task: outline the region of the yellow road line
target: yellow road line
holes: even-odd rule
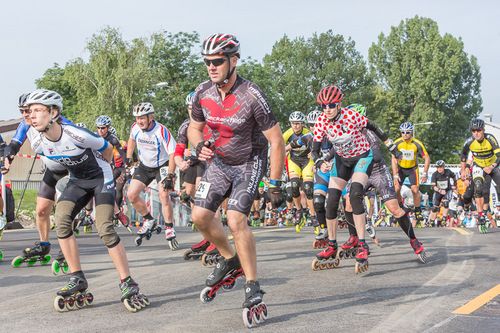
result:
[[[463,235],[469,235],[473,233],[469,231],[462,228],[453,227],[452,229]]]
[[[460,307],[453,311],[454,314],[459,314],[466,315],[470,314],[478,309],[490,301],[498,295],[500,295],[500,283],[498,285],[478,296],[464,305]]]

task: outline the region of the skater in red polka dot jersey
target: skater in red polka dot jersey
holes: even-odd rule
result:
[[[368,141],[362,131],[365,127],[375,133],[386,145],[393,155],[398,153],[396,146],[379,127],[362,115],[348,108],[342,108],[343,93],[338,87],[331,85],[321,89],[317,96],[317,103],[321,105],[323,112],[318,118],[314,128],[314,140],[312,150],[312,156],[318,169],[324,161],[319,158],[320,145],[323,138],[327,137],[332,144],[335,151],[332,167],[330,173],[330,179],[326,209],[326,214],[329,236],[329,247],[317,255],[318,260],[327,260],[335,257],[337,253],[336,230],[338,222],[337,213],[342,191],[350,179],[351,185],[349,196],[353,210],[353,215],[359,238],[359,245],[356,255],[356,273],[363,272],[368,269],[368,247],[364,240],[365,228],[365,212],[363,202],[364,193],[373,164],[373,154]]]

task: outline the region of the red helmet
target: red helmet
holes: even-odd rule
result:
[[[202,56],[210,55],[214,55],[221,54],[229,56],[236,54],[239,58],[240,48],[240,43],[234,35],[228,34],[217,33],[213,34],[205,39],[202,46]]]
[[[317,99],[316,100],[318,104],[325,104],[336,103],[341,102],[344,96],[341,90],[337,87],[333,85],[323,87],[317,95]]]

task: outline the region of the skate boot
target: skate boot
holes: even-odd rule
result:
[[[379,240],[376,236],[376,231],[371,219],[367,219],[366,226],[365,224],[365,229],[368,234],[376,245],[380,246],[380,244]]]
[[[205,239],[202,239],[199,243],[192,245],[190,249],[187,250],[184,254],[184,260],[189,260],[191,259],[196,260],[200,259],[210,245],[210,242]]]
[[[120,283],[119,287],[121,291],[121,301],[124,305],[127,310],[134,313],[150,305],[150,302],[147,297],[140,292],[138,284],[129,276],[125,281]]]
[[[220,256],[220,254],[218,250],[212,242],[208,247],[205,252],[201,257],[201,262],[203,266],[212,266],[216,263]]]
[[[132,229],[130,227],[130,221],[127,215],[126,215],[121,211],[118,212],[118,213],[114,215],[115,220],[117,221],[126,228],[131,233],[132,233]]]
[[[58,254],[55,258],[52,263],[51,268],[53,275],[57,275],[62,272],[63,274],[67,274],[69,270],[69,267],[61,250],[60,250]]]
[[[342,259],[350,259],[355,257],[356,256],[359,240],[358,236],[354,235],[350,235],[348,240],[343,244],[341,246],[341,250],[339,254],[339,258]]]
[[[484,215],[480,215],[478,218],[478,229],[481,234],[485,234],[488,233],[488,227],[486,221],[486,219]]]
[[[357,248],[357,252],[355,257],[356,261],[355,268],[355,272],[356,274],[366,272],[368,269],[368,261],[369,249],[368,245],[364,242],[360,242]]]
[[[315,238],[314,242],[313,243],[313,249],[317,249],[324,248],[328,246],[328,232],[326,228],[322,228],[319,233]]]
[[[225,290],[229,290],[233,288],[238,277],[244,275],[238,256],[236,254],[234,257],[226,260],[224,257],[220,256],[217,261],[217,263],[212,273],[207,277],[206,282],[207,287],[202,290],[200,294],[200,300],[204,303],[211,302],[216,296],[217,291],[221,288]]]
[[[176,234],[174,229],[173,226],[166,226],[165,229],[165,238],[168,243],[169,246],[172,251],[177,250],[179,246],[178,243],[178,241],[176,239]]]
[[[142,243],[142,239],[145,238],[148,240],[152,237],[152,233],[155,232],[158,234],[160,234],[162,230],[161,227],[156,224],[154,219],[150,220],[144,220],[143,223],[142,227],[138,230],[137,235],[139,235],[135,238],[135,242],[136,246],[140,246]]]
[[[67,285],[59,290],[55,299],[54,300],[54,307],[58,312],[62,312],[72,310],[83,308],[85,306],[92,304],[93,300],[93,295],[89,292],[87,292],[88,284],[86,280],[83,276],[72,275]]]
[[[84,233],[91,233],[92,231],[92,227],[94,223],[93,218],[89,215],[85,214],[80,225],[84,227],[83,228]]]
[[[247,281],[244,288],[245,290],[245,300],[242,306],[243,307],[243,311],[242,315],[244,324],[248,328],[254,327],[258,324],[265,321],[268,316],[268,312],[267,307],[265,303],[263,303],[263,295],[266,293],[260,289],[259,281]]]
[[[35,244],[33,247],[24,249],[23,251],[23,255],[14,258],[11,263],[12,267],[17,268],[21,266],[25,261],[29,267],[33,266],[38,260],[43,266],[49,263],[51,259],[50,252],[50,243],[47,245],[41,245],[41,242],[35,242]]]
[[[303,210],[301,209],[297,209],[294,215],[294,219],[295,229],[297,233],[300,233],[302,229],[305,225],[305,219],[303,215]]]
[[[320,234],[321,230],[321,228],[318,221],[317,217],[315,215],[310,217],[311,219],[311,225],[314,229],[314,233],[316,236]]]
[[[421,242],[419,242],[417,238],[410,240],[410,244],[418,258],[421,262],[425,264],[427,261],[426,253],[424,248]]]
[[[313,271],[329,269],[335,268],[339,266],[340,260],[337,255],[338,249],[336,244],[329,243],[327,248],[320,252],[316,256],[312,262],[312,269]]]

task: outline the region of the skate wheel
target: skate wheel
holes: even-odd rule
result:
[[[94,298],[93,294],[89,292],[85,296],[85,300],[84,300],[86,305],[91,305],[93,302]]]
[[[79,309],[85,306],[86,305],[85,300],[85,295],[81,294],[79,294],[76,296],[76,300],[75,303],[77,308]]]
[[[346,259],[347,255],[347,253],[343,250],[341,250],[338,255],[339,258],[342,259]]]
[[[63,312],[67,311],[65,302],[64,297],[60,296],[56,296],[56,297],[54,300],[54,308],[59,312]]]
[[[318,259],[316,258],[314,258],[312,262],[312,269],[313,271],[317,271],[320,270],[320,264]]]
[[[45,255],[41,261],[40,261],[42,265],[46,265],[50,262],[51,258],[51,256],[49,255]]]
[[[333,267],[335,268],[339,266],[340,264],[340,259],[338,258],[336,258],[333,263]]]
[[[141,294],[141,298],[143,302],[144,305],[145,303],[145,306],[149,306],[151,304],[149,300],[146,296]]]
[[[24,262],[24,258],[22,256],[18,256],[14,258],[11,263],[12,267],[16,268],[20,267],[23,262]]]
[[[320,270],[324,270],[327,269],[327,263],[321,263],[319,264]]]
[[[243,321],[246,327],[248,328],[252,328],[254,323],[253,319],[253,315],[251,310],[247,308],[244,308],[243,311],[242,315]]]
[[[318,227],[314,227],[314,233],[316,236],[319,235],[320,231],[320,228]]]
[[[418,259],[424,264],[428,263],[427,262],[427,257],[425,251],[420,252],[422,253],[417,254]]]
[[[135,242],[136,246],[140,246],[142,243],[142,239],[140,236],[135,238]]]
[[[233,280],[231,283],[225,284],[222,285],[222,289],[228,291],[234,288],[236,281],[237,280]]]
[[[264,321],[263,319],[261,320],[260,312],[258,310],[258,304],[257,306],[253,306],[251,309],[251,312],[253,312],[253,317],[255,324],[258,324]]]
[[[178,243],[176,239],[175,238],[173,239],[168,241],[169,246],[172,251],[174,251],[178,249]]]
[[[162,228],[159,226],[157,226],[155,230],[156,232],[156,234],[160,234],[162,232]]]
[[[207,255],[208,254],[204,253],[201,258],[201,262],[203,266],[207,266],[208,265],[207,260]]]
[[[69,270],[69,266],[65,260],[61,266],[62,270],[62,271],[64,274],[68,274]]]
[[[67,299],[66,303],[66,307],[68,310],[72,310],[76,309],[76,299],[73,297],[71,297]]]
[[[0,250],[0,261],[4,260],[3,259],[3,251]]]
[[[31,267],[35,265],[34,264],[38,261],[37,260],[36,258],[30,258],[29,260],[28,258],[27,265]]]
[[[192,257],[190,255],[194,252],[190,249],[189,249],[185,251],[183,256],[184,260],[187,260],[185,261],[192,259]]]
[[[201,302],[205,304],[210,302],[215,298],[216,294],[215,292],[212,297],[211,295],[210,297],[211,290],[212,292],[212,287],[206,287],[201,291],[200,296],[200,298]]]
[[[327,269],[331,269],[335,268],[335,266],[334,262],[329,262],[325,265],[327,265]]]
[[[133,313],[137,312],[137,308],[134,305],[132,301],[128,299],[124,299],[123,302],[123,303],[125,307],[128,311]]]
[[[52,263],[51,268],[53,275],[58,275],[61,270],[61,268],[58,261],[56,260],[55,259]]]

